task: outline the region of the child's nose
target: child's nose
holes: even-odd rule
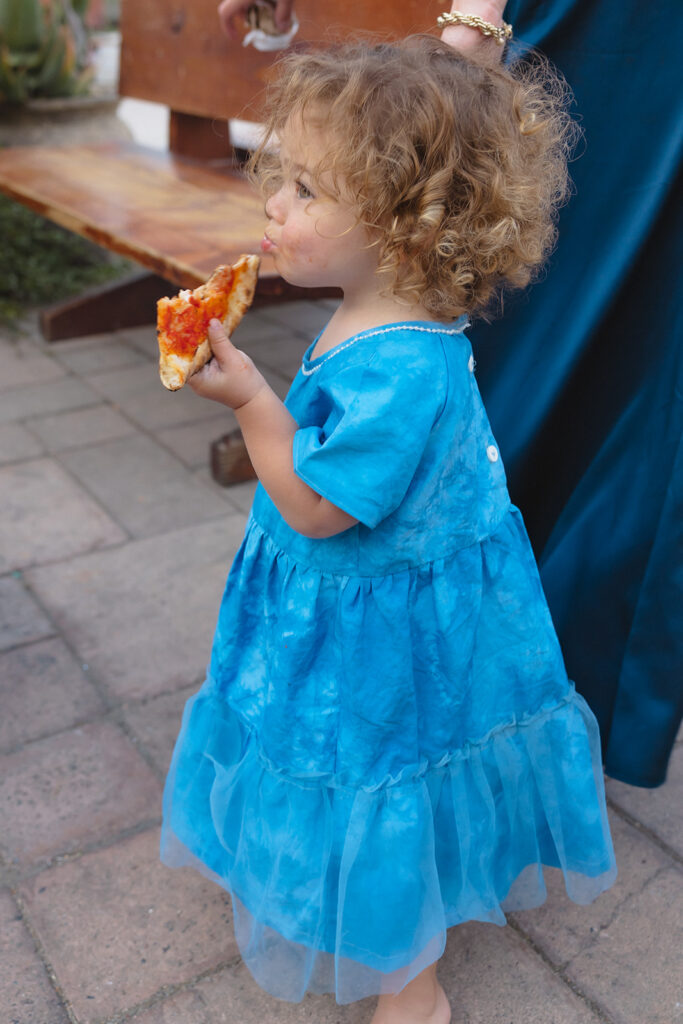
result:
[[[283,222],[285,214],[285,209],[283,189],[282,188],[268,197],[265,206],[265,211],[268,218],[278,222]]]

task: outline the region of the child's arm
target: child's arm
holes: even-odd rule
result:
[[[191,377],[189,383],[197,394],[227,405],[233,409],[238,420],[253,467],[262,484],[288,524],[299,533],[317,539],[333,536],[358,523],[355,519],[322,497],[299,478],[294,471],[292,450],[293,440],[298,424],[247,355],[234,347],[218,321],[212,321],[208,331],[214,358],[200,371]]]

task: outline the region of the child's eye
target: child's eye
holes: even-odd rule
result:
[[[297,180],[295,183],[295,189],[297,198],[302,199],[310,199],[314,198],[313,194],[309,188],[301,181]]]

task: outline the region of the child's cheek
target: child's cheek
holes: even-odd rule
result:
[[[283,230],[281,238],[281,246],[289,258],[303,265],[316,265],[322,268],[326,265],[325,255],[319,239],[307,226],[307,230],[296,227],[288,227]]]

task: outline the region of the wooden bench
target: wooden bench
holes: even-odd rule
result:
[[[103,145],[12,147],[0,150],[0,191],[63,226],[139,263],[145,273],[43,312],[40,325],[48,341],[153,322],[157,297],[177,287],[195,287],[220,263],[234,261],[241,253],[258,252],[264,224],[263,204],[244,179],[229,135],[228,118],[259,121],[265,87],[274,57],[226,40],[217,19],[217,0],[122,0],[120,95],[166,104],[170,109],[170,146],[164,153],[119,140]],[[416,0],[349,0],[344,4],[321,5],[319,0],[296,0],[300,29],[294,44],[321,42],[357,31],[401,35],[432,28],[435,14]],[[279,279],[268,256],[263,259],[255,303],[300,297],[302,293]]]

